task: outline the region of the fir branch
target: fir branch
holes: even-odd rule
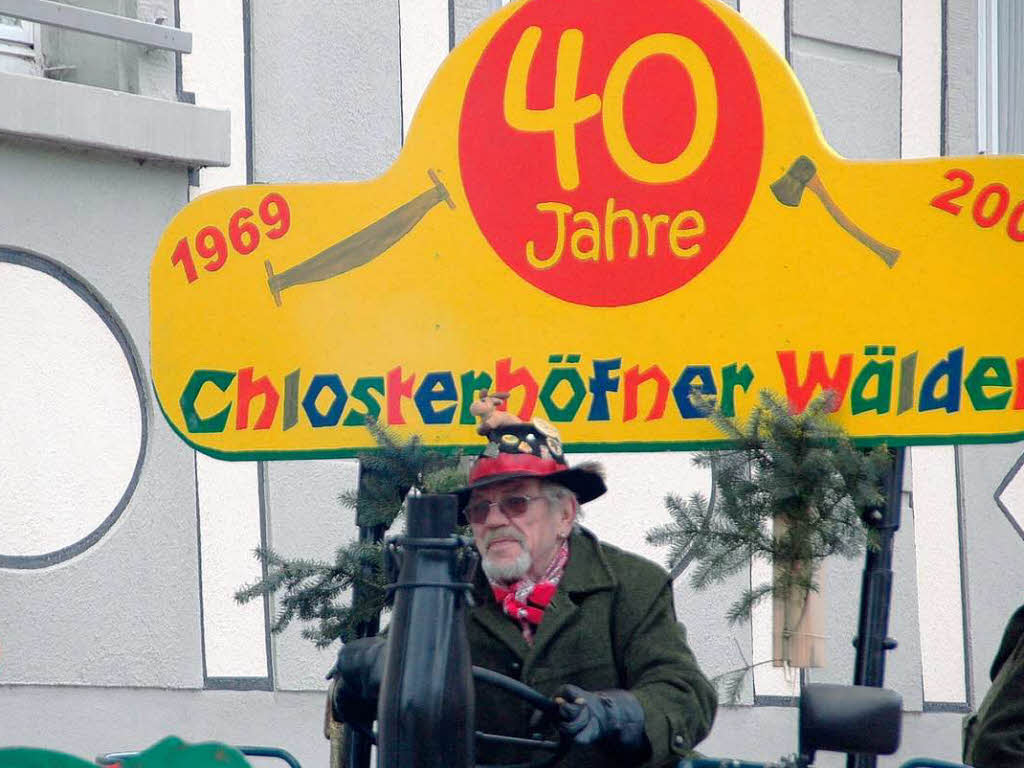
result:
[[[650,529],[647,542],[668,548],[666,562],[675,577],[692,564],[691,583],[698,591],[721,582],[746,567],[752,557],[764,558],[775,565],[773,582],[746,590],[726,610],[730,624],[749,619],[753,606],[769,596],[781,597],[818,590],[813,576],[822,560],[835,554],[850,558],[860,552],[868,539],[861,520],[866,511],[884,504],[883,482],[890,465],[889,453],[883,446],[867,452],[858,449],[831,416],[836,397],[829,391],[813,399],[801,413],[793,413],[785,399],[764,391],[745,424],[716,410],[714,401],[696,392],[690,400],[723,434],[731,444],[727,449],[697,454],[696,465],[714,468],[715,500],[711,506],[695,495],[684,501],[672,494],[665,501],[672,522]],[[777,519],[786,523],[778,534],[772,524]]]
[[[353,511],[358,525],[373,532],[373,540],[347,542],[336,549],[333,563],[285,557],[268,548],[259,548],[254,554],[263,566],[264,578],[240,588],[235,595],[236,601],[243,604],[264,596],[276,599],[276,613],[270,630],[280,634],[295,620],[303,622],[302,636],[322,648],[339,639],[348,642],[376,626],[385,605],[387,575],[384,566],[382,536],[402,512],[406,497],[411,493],[447,492],[465,483],[465,475],[459,471],[461,455],[447,455],[427,447],[415,436],[405,443],[371,419],[367,425],[377,444],[377,449],[360,455],[360,476],[358,490],[347,490],[337,496],[341,508]]]
[[[738,599],[731,604],[727,610],[726,617],[730,625],[737,624],[750,619],[754,607],[765,598],[773,594],[774,587],[773,583],[764,583],[757,587],[745,590]]]
[[[665,504],[673,520],[672,523],[656,527],[647,532],[646,541],[656,546],[669,546],[669,552],[666,558],[666,565],[673,579],[685,571],[694,558],[701,554],[698,543],[702,535],[711,524],[712,512],[707,499],[701,493],[694,493],[686,500],[671,494],[666,496]]]
[[[758,667],[777,663],[773,658],[739,667],[714,676],[710,680],[723,694],[719,700],[723,705],[733,707],[739,704],[745,682],[748,676]]]
[[[735,706],[739,704],[744,684],[748,674],[752,670],[751,665],[722,673],[712,678],[710,682],[721,692],[721,703],[726,706]]]

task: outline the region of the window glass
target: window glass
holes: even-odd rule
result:
[[[32,31],[32,25],[21,20],[10,16],[0,15],[0,42],[9,43],[18,43],[31,46],[33,42]]]

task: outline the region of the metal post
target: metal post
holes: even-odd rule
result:
[[[906,448],[898,447],[891,451],[892,459],[887,485],[886,503],[884,508],[866,510],[863,517],[866,526],[876,534],[877,547],[867,547],[862,581],[858,630],[854,642],[856,650],[854,684],[881,687],[884,682],[886,652],[896,647],[896,641],[887,636],[893,575],[892,568],[893,538],[900,525],[900,510],[902,499],[902,485]],[[875,768],[877,758],[873,755],[859,755],[849,754],[846,768]]]
[[[345,723],[344,728],[344,741],[345,749],[343,764],[347,768],[369,768],[372,744],[369,738]],[[358,536],[361,543],[382,541],[386,528],[382,525],[367,526],[358,525]],[[368,637],[377,635],[380,630],[380,614],[375,614],[372,619],[357,626],[357,637]],[[365,587],[357,583],[353,589],[352,601],[354,607],[366,602]],[[360,467],[359,495],[363,497],[365,484],[369,473]],[[362,569],[364,577],[369,580],[372,576],[372,566],[364,565]]]
[[[457,561],[465,544],[452,534],[455,528],[457,497],[424,495],[408,499],[406,536],[398,540],[403,550],[389,632],[386,661],[378,706],[378,765],[382,768],[474,768],[474,694],[468,636],[464,620],[466,583]]]

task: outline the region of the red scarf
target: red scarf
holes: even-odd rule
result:
[[[523,636],[527,643],[532,645],[533,635],[543,618],[544,610],[549,604],[563,575],[569,554],[567,541],[563,541],[546,570],[544,578],[539,582],[533,582],[528,576],[511,584],[503,584],[492,581],[491,587],[495,597],[507,615],[520,623]]]

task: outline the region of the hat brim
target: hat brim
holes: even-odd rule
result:
[[[468,502],[473,490],[516,479],[531,478],[561,484],[574,493],[581,504],[594,500],[604,494],[607,490],[604,480],[603,471],[598,463],[585,463],[578,466],[550,473],[531,471],[526,468],[504,473],[488,475],[452,492],[458,497],[459,520],[465,524],[465,518],[462,512]]]

